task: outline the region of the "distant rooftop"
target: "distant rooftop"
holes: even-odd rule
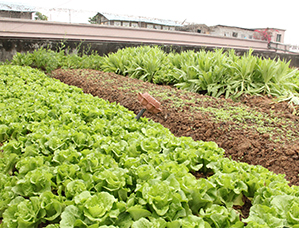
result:
[[[235,26],[229,26],[220,24],[216,24],[218,25],[212,26],[210,27],[215,27],[219,26],[224,27],[237,28],[247,30],[253,31],[256,30],[261,30],[268,29],[266,28],[247,28]],[[286,31],[285,29],[275,28],[270,27],[270,28],[267,28],[271,30],[271,29],[276,30]]]
[[[25,12],[36,12],[35,7],[29,6],[30,5],[25,5],[20,3],[18,4],[19,3],[14,3],[0,2],[0,10],[7,11]]]
[[[170,26],[182,26],[183,24],[183,22],[176,21],[170,20],[161,19],[144,17],[140,16],[123,15],[117,14],[107,13],[99,12],[99,14],[101,14],[109,20],[122,21],[127,21],[142,22],[158,24]]]

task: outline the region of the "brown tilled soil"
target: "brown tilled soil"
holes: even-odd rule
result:
[[[60,69],[52,72],[52,77],[56,78],[67,84],[79,87],[85,92],[112,102],[117,102],[137,114],[142,108],[138,102],[137,97],[138,92],[142,93],[147,92],[161,102],[162,112],[156,115],[146,112],[142,115],[160,123],[171,131],[175,136],[190,136],[195,140],[214,141],[225,150],[225,154],[233,159],[255,165],[261,165],[276,173],[285,174],[287,179],[291,185],[299,185],[299,145],[298,141],[299,137],[299,108],[288,104],[287,102],[277,102],[270,97],[243,96],[239,102],[235,102],[229,99],[219,98],[214,98],[207,96],[176,89],[170,86],[166,86],[156,85],[127,77],[117,75],[113,73],[104,73],[100,71],[88,70],[64,70]],[[271,118],[264,120],[262,124],[257,122],[254,118],[246,118],[242,121],[238,121],[234,119],[227,120],[229,116],[225,119],[215,115],[215,110],[221,110],[229,112],[232,107],[244,107],[250,113],[257,115],[261,115]],[[211,111],[203,111],[210,109]]]

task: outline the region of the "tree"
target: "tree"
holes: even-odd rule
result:
[[[257,39],[263,40],[268,42],[268,45],[271,41],[274,29],[271,29],[267,28],[263,30],[255,30],[254,38]],[[277,31],[276,29],[275,31]]]
[[[101,19],[100,21],[100,15],[98,14],[94,15],[96,16],[90,17],[89,18],[88,22],[92,24],[100,24]]]
[[[35,20],[42,20],[47,21],[48,19],[48,17],[40,12],[36,12],[35,16]]]

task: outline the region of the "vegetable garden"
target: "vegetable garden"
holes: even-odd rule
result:
[[[103,58],[95,54],[87,55],[66,54],[61,50],[57,52],[41,49],[29,54],[17,54],[10,64],[0,65],[0,141],[1,145],[0,164],[0,207],[1,227],[136,227],[299,227],[299,203],[298,170],[294,176],[283,175],[283,169],[275,173],[260,165],[252,165],[241,161],[243,157],[249,156],[249,151],[255,149],[253,144],[247,148],[246,153],[239,148],[242,153],[229,158],[225,143],[220,147],[209,139],[221,138],[223,134],[231,135],[243,131],[255,134],[273,145],[278,150],[293,151],[287,159],[292,158],[296,167],[299,151],[297,146],[298,134],[298,72],[283,61],[265,60],[251,56],[251,52],[242,57],[236,57],[232,51],[226,54],[222,51],[193,53],[165,54],[158,48],[143,47],[120,50]],[[134,103],[134,113],[126,108],[134,98],[131,94],[151,88],[151,93],[165,104],[162,114],[155,116],[147,113],[148,118],[135,119],[138,104]],[[271,96],[271,106],[283,107],[282,116],[271,107],[265,116],[261,109],[244,107],[244,100],[250,105],[250,98],[258,94]],[[197,123],[199,114],[209,122],[207,129]],[[175,123],[171,120],[175,114],[184,118]],[[200,139],[196,134],[202,128],[205,136]],[[179,127],[187,122],[194,123],[185,129]],[[110,102],[97,97],[100,93]],[[49,77],[42,70],[59,79]],[[125,77],[101,71],[118,73]],[[237,103],[230,99],[240,99]],[[250,214],[245,213],[246,206]],[[156,85],[151,82],[167,85]],[[274,97],[282,102],[277,103]],[[133,78],[149,81],[144,82]]]

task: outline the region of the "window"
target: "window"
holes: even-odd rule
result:
[[[249,39],[253,39],[253,36],[251,35],[249,35]]]
[[[133,23],[132,21],[131,26],[132,27],[137,28],[138,27],[138,23]]]
[[[117,26],[121,26],[121,22],[119,21],[114,21],[114,25]]]
[[[130,23],[128,22],[123,22],[123,26],[126,27],[130,27]]]
[[[153,25],[151,24],[147,24],[147,28],[152,29],[153,29]]]
[[[201,29],[197,29],[197,33],[201,33]]]
[[[238,37],[238,33],[237,32],[233,32],[232,35],[234,37]]]
[[[155,25],[155,29],[161,29],[161,26],[159,25]]]
[[[281,42],[281,34],[277,34],[276,38],[276,42]]]
[[[246,39],[246,38],[245,34],[241,34],[241,38]]]
[[[224,36],[230,37],[228,36],[230,36],[229,32],[224,32]]]

